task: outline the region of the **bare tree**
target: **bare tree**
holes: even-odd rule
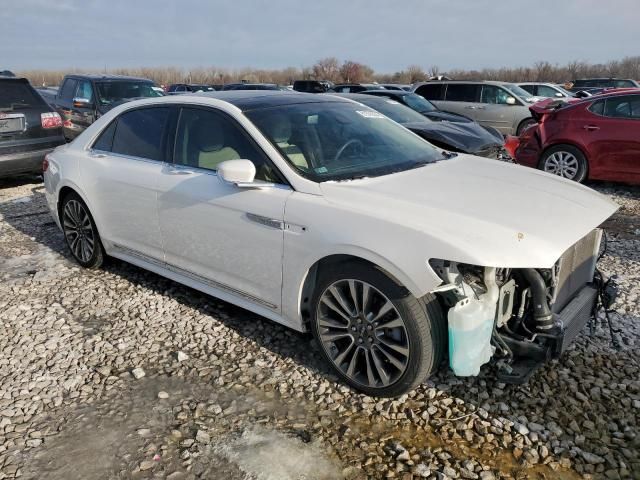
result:
[[[312,67],[313,75],[316,79],[321,80],[338,81],[340,72],[339,62],[337,58],[333,57],[329,57],[320,60],[315,63]]]

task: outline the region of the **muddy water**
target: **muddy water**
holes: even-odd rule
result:
[[[215,386],[211,379],[157,376],[149,376],[137,381],[126,379],[93,404],[65,411],[61,421],[51,427],[59,434],[47,438],[44,446],[25,459],[24,477],[29,479],[44,478],[53,480],[162,478],[174,472],[197,475],[201,478],[276,480],[331,480],[342,478],[343,468],[360,463],[370,454],[366,446],[399,443],[408,450],[443,452],[460,459],[473,459],[497,471],[519,478],[573,480],[581,477],[571,471],[554,471],[543,465],[524,469],[509,452],[474,448],[465,442],[444,439],[431,430],[418,427],[408,421],[400,429],[397,423],[373,421],[365,412],[346,415],[318,410],[316,404],[298,399],[282,399],[277,392],[267,392],[257,389]],[[204,444],[190,442],[199,430],[205,430],[211,441]],[[168,392],[169,399],[158,399],[158,391]],[[370,465],[370,474],[375,474],[375,465]],[[392,456],[382,461],[394,461]]]

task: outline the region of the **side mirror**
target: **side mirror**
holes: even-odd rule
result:
[[[511,105],[516,105],[516,103],[517,103],[515,98],[511,96],[508,96],[506,100],[506,104]]]
[[[92,108],[93,106],[92,102],[90,100],[83,98],[77,97],[73,99],[73,107],[80,108]]]
[[[275,184],[260,181],[256,182],[255,180],[256,170],[255,165],[250,160],[242,159],[223,161],[217,166],[217,174],[222,181],[232,184],[240,188],[264,188],[273,187]]]
[[[564,98],[564,95],[560,92],[558,92],[554,95],[559,98]]]

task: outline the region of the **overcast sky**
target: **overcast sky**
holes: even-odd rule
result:
[[[332,56],[364,62],[379,72],[394,72],[414,63],[426,68],[437,64],[442,72],[448,69],[530,65],[539,60],[562,63],[573,60],[602,62],[640,53],[640,0],[403,0],[399,2],[387,0],[227,0],[0,0],[0,70],[85,68],[92,69],[143,66],[174,66],[186,68],[202,66],[274,68],[309,66],[322,57]]]

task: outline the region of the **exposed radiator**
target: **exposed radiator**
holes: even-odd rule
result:
[[[560,312],[583,287],[588,283],[592,282],[603,230],[595,229],[585,236],[564,252],[559,261],[558,283],[553,300],[552,311],[556,313]]]

